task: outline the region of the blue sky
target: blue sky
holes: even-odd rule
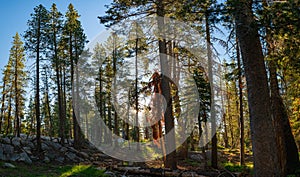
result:
[[[12,43],[12,38],[17,32],[22,35],[27,28],[26,23],[30,19],[30,15],[33,11],[34,7],[40,4],[44,5],[49,10],[53,2],[55,3],[60,11],[61,11],[64,15],[66,11],[69,4],[72,3],[77,11],[81,15],[80,19],[88,39],[90,41],[99,33],[104,30],[104,26],[99,23],[97,16],[106,14],[105,13],[106,8],[103,5],[110,4],[111,0],[74,0],[70,1],[64,0],[51,0],[53,1],[45,0],[10,0],[6,1],[1,1],[0,14],[1,29],[0,30],[0,69],[2,70],[7,63],[9,55],[9,51],[11,47]],[[2,71],[0,75],[2,75]]]

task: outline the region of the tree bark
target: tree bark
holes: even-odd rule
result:
[[[250,119],[252,139],[252,146],[254,158],[254,176],[282,176],[282,175],[278,161],[276,142],[274,140],[276,139],[272,119],[271,113],[270,100],[267,77],[265,65],[257,27],[256,28],[252,10],[252,1],[242,0],[238,0],[235,8],[236,30],[240,45],[245,72],[248,92],[248,99],[250,115]]]
[[[275,61],[271,60],[273,61],[269,61],[270,82],[271,88],[271,93],[272,111],[274,119],[274,125],[276,126],[277,136],[277,140],[280,146],[281,150],[279,153],[282,155],[281,160],[282,170],[284,170],[285,174],[292,173],[299,167],[299,156],[298,151],[293,134],[292,133],[288,116],[287,112],[279,92],[278,80],[277,79],[276,66]]]
[[[59,126],[59,135],[61,139],[61,143],[63,144],[65,137],[65,118],[63,115],[63,107],[62,90],[60,78],[61,78],[60,73],[61,68],[61,64],[59,62],[57,46],[56,37],[56,32],[54,28],[54,35],[53,33],[54,39],[53,38],[54,44],[54,60],[55,64],[56,82],[57,91],[58,101],[58,108]]]
[[[75,68],[75,81],[72,90],[73,90],[75,86],[75,92],[73,96],[75,96],[75,99],[72,100],[75,101],[75,105],[73,101],[73,122],[75,119],[74,126],[74,146],[78,148],[79,149],[82,147],[84,136],[82,132],[82,130],[80,126],[81,124],[80,103],[79,105],[80,100],[79,89],[80,84],[79,83],[79,64],[78,66],[79,57],[77,39],[78,41],[76,34],[74,36],[75,47],[74,45],[75,51],[75,62],[74,60]],[[75,113],[77,114],[74,114]]]
[[[1,106],[0,121],[0,134],[2,131],[2,125],[4,118],[4,112],[5,106],[4,108],[5,104],[6,92],[6,72],[4,75],[2,90],[2,95]]]
[[[244,145],[245,141],[244,134],[244,124],[243,107],[243,94],[242,87],[243,89],[242,76],[241,62],[240,53],[238,40],[236,37],[236,48],[237,56],[238,72],[239,72],[238,76],[238,80],[239,98],[239,115],[240,133],[240,164],[241,166],[245,165],[245,149]]]
[[[293,134],[292,134],[289,120],[286,108],[280,95],[279,87],[278,83],[277,74],[277,69],[276,62],[272,57],[268,63],[270,78],[271,98],[272,112],[274,119],[274,124],[276,132],[278,149],[278,153],[280,156],[280,164],[284,175],[287,175],[289,173],[293,173],[299,166],[299,156],[298,151]],[[271,37],[271,30],[270,32],[271,27],[270,26],[271,22],[267,22],[266,27],[266,39],[267,45],[268,55],[272,55],[274,52],[274,48],[273,41]],[[264,0],[263,3],[264,8],[267,8],[267,2]]]
[[[208,11],[205,15],[206,36],[207,51],[208,61],[209,74],[208,72],[210,82],[211,96],[211,119],[212,131],[211,129],[212,135],[212,139],[211,144],[212,142],[211,160],[211,164],[213,168],[218,168],[217,146],[216,125],[216,119],[215,108],[214,92],[213,73],[213,61],[212,57],[211,44],[210,29],[208,17],[209,17]]]
[[[102,70],[102,66],[100,64],[99,69],[99,85],[100,89],[99,87],[100,96],[99,105],[98,103],[99,107],[100,119],[102,119],[104,123],[105,119],[103,112],[104,108],[103,103],[104,102],[103,97],[103,92],[102,94],[103,89],[103,85],[102,82],[103,84],[102,74],[103,74]],[[103,125],[101,120],[99,120],[100,124],[100,129],[96,132],[99,132],[99,139],[95,141],[98,142],[98,140],[101,145],[102,141],[102,135],[104,132],[104,125]],[[97,135],[96,137],[98,137]]]
[[[11,132],[10,128],[11,130],[11,117],[12,103],[12,94],[9,94],[8,109],[7,124],[6,131],[6,135],[7,135]],[[10,93],[12,93],[12,89],[13,87],[10,88]]]
[[[16,132],[16,136],[19,137],[20,137],[20,125],[19,108],[19,99],[18,82],[18,59],[17,52],[16,50],[15,53],[15,61],[16,59],[15,64],[15,74],[14,72],[15,77],[14,80],[15,84],[14,82],[15,92],[15,117],[16,123],[15,121],[16,128],[15,126]],[[17,50],[17,48],[15,49]]]
[[[36,94],[35,100],[36,120],[37,123],[36,128],[37,132],[36,136],[37,142],[37,152],[41,152],[41,126],[40,109],[40,98],[39,87],[40,89],[39,82],[39,77],[40,71],[39,73],[40,57],[40,36],[41,38],[40,31],[40,24],[41,18],[40,20],[40,15],[39,13],[38,21],[37,38],[36,58]]]
[[[139,126],[138,117],[139,106],[138,85],[138,51],[139,53],[138,49],[139,41],[137,31],[137,23],[136,25],[136,32],[135,49],[135,112],[135,130],[137,146],[137,149],[139,152],[140,148],[140,142],[139,144],[140,138]]]
[[[169,80],[167,77],[170,76],[170,73],[167,59],[166,54],[167,54],[166,47],[166,40],[164,34],[164,20],[165,14],[164,9],[164,5],[162,0],[158,0],[157,5],[157,10],[158,20],[157,18],[158,25],[158,29],[160,33],[159,46],[159,53],[161,69],[162,76],[161,80],[162,94],[164,97],[166,101],[167,105],[164,115],[165,121],[165,133],[169,135],[164,138],[165,142],[166,152],[167,150],[168,154],[166,154],[165,166],[166,168],[177,169],[176,150],[175,139],[174,120],[172,108],[172,97],[171,99]]]

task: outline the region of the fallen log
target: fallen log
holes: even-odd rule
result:
[[[173,171],[168,169],[164,169],[148,168],[146,169],[138,167],[112,167],[112,170],[120,172],[122,172],[124,176],[129,175],[134,175],[151,176],[155,176],[174,177],[178,176],[183,177],[210,177],[208,176],[200,175],[195,172],[191,171],[183,171],[177,170]]]

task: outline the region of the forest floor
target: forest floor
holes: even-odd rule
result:
[[[252,155],[246,152],[246,166],[239,166],[239,150],[223,149],[219,151],[219,169],[213,169],[209,167],[209,157],[205,164],[203,160],[194,158],[202,154],[199,152],[190,152],[188,157],[195,157],[178,161],[178,171],[172,171],[162,168],[163,160],[157,160],[144,163],[134,163],[122,162],[118,160],[107,157],[100,161],[72,164],[67,164],[61,165],[53,163],[48,164],[42,163],[37,163],[30,165],[22,163],[11,162],[16,167],[12,168],[3,167],[5,162],[0,162],[0,177],[14,177],[18,176],[23,177],[63,177],[72,176],[85,177],[108,176],[142,176],[203,176],[217,176],[221,177],[232,176],[252,176]]]

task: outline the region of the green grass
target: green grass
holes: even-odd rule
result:
[[[0,167],[0,176],[10,177],[14,177],[18,176],[23,177],[76,177],[98,177],[107,176],[104,174],[104,170],[99,170],[94,167],[90,165],[69,165],[61,166],[48,164],[46,165],[28,165],[21,163],[11,163],[17,167],[15,168],[3,168],[2,165],[3,163],[0,162],[1,166]]]
[[[94,167],[90,165],[77,165],[75,166],[65,166],[60,168],[60,169],[62,173],[60,176],[61,177],[79,176],[82,177],[97,177],[104,176],[104,171],[99,170]]]
[[[247,166],[249,165],[245,166],[237,165],[230,162],[227,162],[223,164],[224,168],[229,171],[232,172],[245,172],[249,173],[249,172],[253,171],[253,166],[251,169],[251,166]]]
[[[187,159],[185,160],[184,161],[184,162],[192,166],[197,167],[201,165],[201,163],[199,162],[188,159]]]

